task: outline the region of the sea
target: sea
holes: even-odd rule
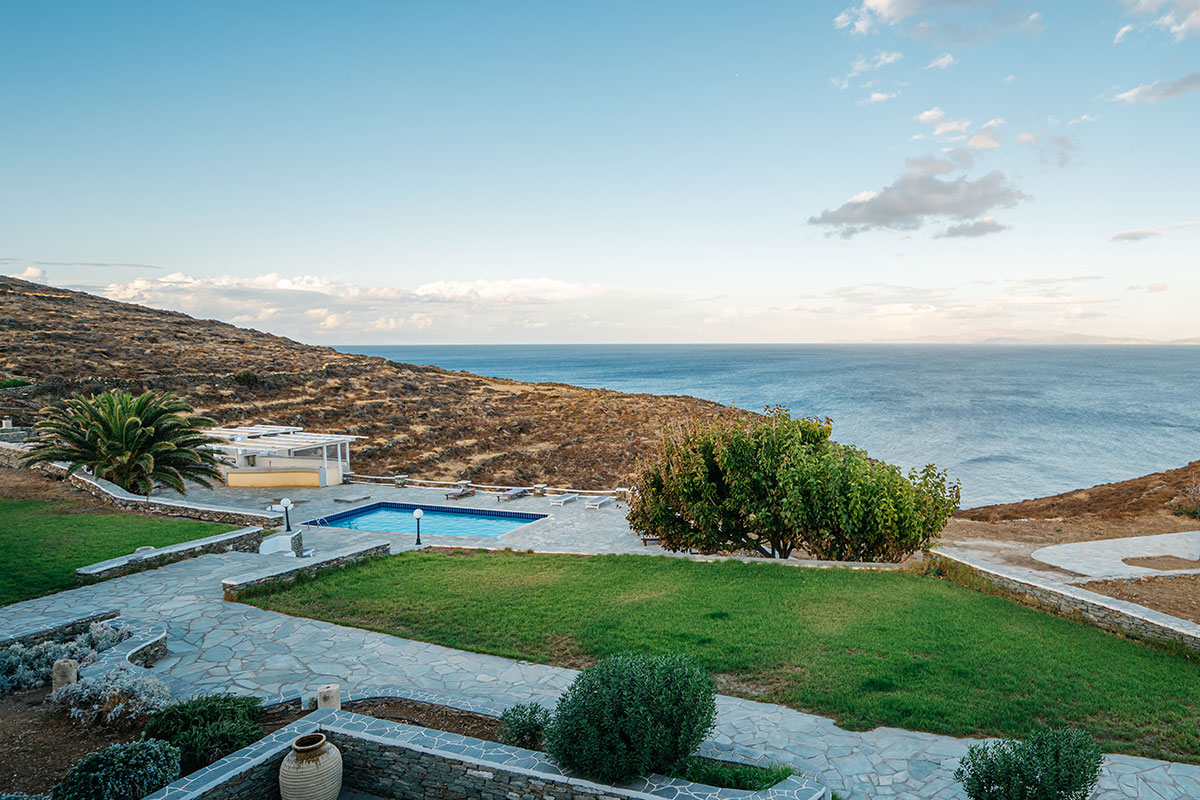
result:
[[[962,483],[963,507],[1018,501],[1135,477],[1183,465],[1200,458],[1200,346],[856,345],[584,345],[344,346],[338,350],[522,381],[548,381],[630,392],[688,395],[753,410],[781,404],[797,415],[833,418],[833,439],[865,449],[872,456],[909,468],[934,463]]]

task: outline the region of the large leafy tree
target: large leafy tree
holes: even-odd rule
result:
[[[26,460],[27,465],[60,461],[68,463],[68,475],[86,467],[95,477],[111,481],[131,493],[148,495],[156,485],[165,485],[184,493],[187,480],[208,487],[210,479],[219,478],[214,454],[203,446],[220,441],[204,433],[213,421],[192,414],[193,408],[169,393],[148,391],[136,397],[127,392],[111,391],[90,397],[76,394],[62,405],[43,409],[36,426],[39,436]]]
[[[832,422],[827,419],[793,419],[785,408],[775,407],[764,416],[746,421],[723,417],[689,423],[676,432],[664,435],[656,458],[640,465],[629,520],[634,528],[657,536],[665,547],[675,550],[695,549],[705,553],[750,548],[768,556],[787,558],[798,548],[815,557],[836,560],[897,561],[922,548],[940,533],[959,502],[959,487],[933,466],[905,475],[898,467],[868,458],[864,451],[831,441]]]

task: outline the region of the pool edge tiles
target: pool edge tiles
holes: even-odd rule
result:
[[[550,517],[550,514],[526,511],[512,511],[464,506],[450,506],[437,504],[388,501],[380,501],[323,516],[316,517],[304,523],[315,527],[373,531],[387,533],[412,533],[412,526],[406,523],[402,528],[394,520],[401,514],[419,509],[426,513],[426,529],[422,532],[430,536],[462,537],[495,539],[520,529],[526,525]],[[488,521],[489,526],[503,519],[513,523],[511,527],[495,532],[438,529],[436,520],[457,517]],[[349,521],[383,515],[384,520],[372,527],[349,524]]]

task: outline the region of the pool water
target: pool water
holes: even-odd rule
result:
[[[308,524],[357,530],[408,533],[416,534],[416,522],[412,512],[419,507],[422,511],[421,536],[462,536],[484,538],[496,538],[538,519],[546,518],[545,514],[404,503],[375,503],[368,506],[312,520]]]

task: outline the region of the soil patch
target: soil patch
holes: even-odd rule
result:
[[[1132,580],[1116,580],[1081,583],[1081,588],[1130,602],[1200,624],[1200,575],[1183,575],[1179,576],[1150,576]]]
[[[66,482],[38,470],[18,469],[0,469],[0,499],[11,500],[32,500],[58,502],[62,506],[55,509],[55,513],[113,513],[113,509],[85,492],[74,488]]]
[[[450,732],[494,742],[500,742],[500,724],[497,718],[443,706],[404,699],[370,699],[350,702],[343,705],[343,710],[377,718]],[[270,733],[307,715],[311,710],[302,709],[294,703],[269,709],[263,716],[263,724],[266,732]]]
[[[85,755],[113,744],[136,739],[140,732],[137,728],[117,731],[99,726],[87,726],[73,722],[61,706],[44,703],[49,689],[41,688],[0,696],[0,728],[4,733],[4,746],[0,748],[0,791],[24,792],[34,794],[46,792],[63,779],[71,768]]]
[[[1159,570],[1173,570],[1200,569],[1200,560],[1193,560],[1171,555],[1134,557],[1123,559],[1123,563],[1132,566],[1136,566]]]

